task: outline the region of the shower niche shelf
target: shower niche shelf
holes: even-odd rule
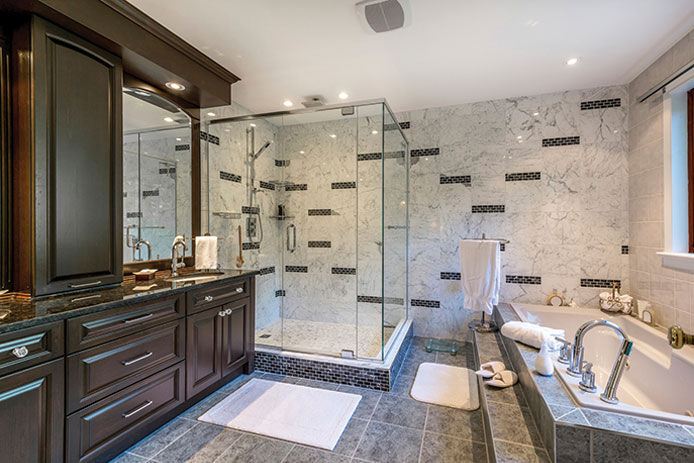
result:
[[[225,211],[216,211],[211,213],[213,214],[211,215],[216,216],[225,219],[240,219],[241,217],[241,213],[237,212]]]

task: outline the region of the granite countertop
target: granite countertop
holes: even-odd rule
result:
[[[166,295],[185,292],[194,287],[199,288],[221,281],[231,281],[257,275],[257,270],[221,270],[200,281],[166,281],[171,276],[169,271],[156,272],[155,279],[144,281],[137,281],[132,277],[126,277],[120,285],[66,294],[35,298],[31,298],[21,294],[11,293],[0,296],[0,314],[10,311],[0,322],[0,333],[7,332],[99,311],[131,304],[135,304]],[[181,278],[200,275],[191,269],[182,269],[179,274]],[[157,285],[148,290],[133,290],[138,286],[148,286],[153,284]]]

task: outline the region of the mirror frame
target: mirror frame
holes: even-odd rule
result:
[[[193,266],[195,248],[191,238],[200,235],[201,231],[201,142],[200,107],[191,107],[189,103],[171,92],[165,92],[129,74],[123,74],[123,88],[138,88],[157,95],[162,98],[167,100],[176,105],[191,119],[191,209],[192,213],[191,222],[193,236],[188,239],[187,245],[190,252],[185,259],[186,266]],[[123,263],[123,274],[127,275],[146,268],[154,268],[158,270],[170,269],[172,259],[158,259],[154,260]]]

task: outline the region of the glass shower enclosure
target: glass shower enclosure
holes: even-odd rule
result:
[[[408,317],[408,203],[409,153],[407,139],[384,99],[366,102],[233,117],[203,122],[203,172],[207,172],[207,205],[203,205],[203,229],[220,238],[220,265],[225,268],[237,268],[237,255],[242,252],[245,268],[260,269],[256,281],[256,345],[265,348],[357,359],[383,360]]]

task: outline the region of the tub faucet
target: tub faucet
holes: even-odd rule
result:
[[[583,339],[587,332],[594,328],[603,326],[611,329],[619,335],[622,341],[618,354],[603,392],[600,396],[601,400],[613,404],[617,403],[616,392],[629,355],[633,346],[626,333],[617,325],[611,322],[605,320],[597,319],[585,323],[578,328],[575,334],[574,344],[571,349],[570,364],[567,370],[570,375],[580,377],[584,377],[583,366],[584,362],[583,357],[584,352]]]
[[[184,257],[185,259],[185,252],[187,248],[185,241],[182,237],[177,237],[174,241],[172,247],[171,277],[178,277],[178,269],[185,266]],[[182,245],[183,251],[182,261],[179,264],[178,257],[178,247],[181,247]]]
[[[694,335],[685,333],[680,325],[673,325],[668,330],[668,342],[670,346],[676,349],[681,349],[685,344],[694,345]]]

